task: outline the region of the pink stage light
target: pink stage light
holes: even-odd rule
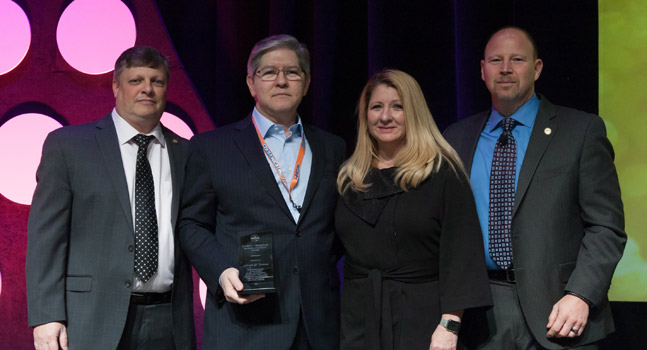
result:
[[[31,41],[31,30],[29,21],[25,13],[20,6],[10,0],[0,0],[0,76],[16,68],[22,61],[28,52]]]
[[[161,118],[161,123],[166,127],[180,136],[188,140],[194,135],[193,131],[190,128],[183,120],[176,116],[168,112],[164,112]]]
[[[10,200],[19,204],[29,205],[36,185],[35,176],[42,152],[42,145],[48,133],[62,126],[59,122],[46,115],[35,113],[29,113],[16,116],[0,126],[0,163],[4,169],[0,173],[0,194]]]
[[[57,42],[60,53],[68,64],[74,68],[86,74],[101,74],[113,71],[114,63],[121,53],[135,44],[137,34],[135,22],[132,14],[127,6],[119,0],[75,0],[65,9],[59,20],[57,31]]]
[[[201,278],[199,281],[199,292],[201,303],[204,310],[206,302],[206,297],[207,289],[206,285]]]

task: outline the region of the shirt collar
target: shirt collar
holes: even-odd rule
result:
[[[116,131],[119,143],[121,145],[125,144],[131,141],[136,135],[141,134],[124,119],[118,113],[115,107],[112,112],[112,119],[115,126]],[[165,145],[165,139],[161,127],[161,123],[158,123],[151,132],[150,132],[145,135],[151,135],[155,137],[155,138],[164,149]]]
[[[540,101],[535,93],[533,96],[516,111],[509,117],[514,119],[521,125],[528,127],[532,127],[534,123],[539,107]],[[488,121],[490,131],[495,130],[499,125],[500,121],[506,118],[500,114],[493,106],[492,111]]]
[[[275,124],[262,114],[255,107],[252,114],[261,135],[266,138],[275,134],[283,134],[283,129],[280,125],[278,130],[274,128]],[[294,135],[299,136],[301,135],[302,125],[301,117],[297,115],[297,123],[289,127],[289,131]]]

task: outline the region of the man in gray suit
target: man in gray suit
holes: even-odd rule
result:
[[[492,97],[492,108],[450,126],[445,133],[447,139],[459,153],[470,176],[482,228],[494,306],[487,314],[487,324],[474,323],[465,327],[464,341],[469,345],[485,349],[561,349],[565,348],[596,349],[596,343],[614,329],[607,293],[616,266],[621,257],[626,240],[623,211],[612,146],[607,138],[604,123],[598,116],[551,104],[544,96],[535,94],[534,82],[539,78],[543,65],[531,36],[518,27],[506,27],[496,32],[488,41],[481,64],[482,77]],[[475,334],[478,329],[490,332],[486,334]]]
[[[116,108],[99,121],[58,129],[49,134],[44,144],[42,158],[37,173],[38,182],[33,198],[29,220],[26,270],[29,325],[34,328],[34,343],[37,350],[75,349],[195,349],[195,339],[193,319],[191,268],[181,252],[174,230],[177,217],[188,142],[161,125],[160,120],[165,107],[169,70],[167,60],[156,50],[149,47],[135,47],[125,51],[116,62],[112,87],[116,100]]]

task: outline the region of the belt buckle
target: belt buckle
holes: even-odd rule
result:
[[[516,283],[515,275],[514,273],[514,269],[506,269],[508,270],[503,270],[505,274],[505,281],[509,283]]]
[[[150,304],[151,297],[152,296],[146,293],[131,293],[131,296],[135,298],[137,300],[136,303],[139,304]]]

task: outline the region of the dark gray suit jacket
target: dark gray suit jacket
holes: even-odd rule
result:
[[[29,220],[26,271],[29,325],[35,326],[54,321],[63,321],[67,326],[70,349],[115,349],[123,332],[128,310],[134,269],[134,237],[133,222],[127,186],[116,132],[110,113],[99,121],[58,129],[49,134],[44,144],[42,158],[37,173],[38,182],[32,202]],[[195,335],[193,317],[191,268],[175,238],[175,264],[172,305],[174,338],[178,349],[195,349]],[[175,227],[189,143],[163,127],[171,165],[173,191],[172,222]]]
[[[261,146],[250,116],[239,122],[213,131],[195,136],[191,143],[180,221],[180,238],[182,246],[193,265],[208,287],[204,322],[203,349],[288,349],[294,340],[301,311],[308,337],[314,349],[337,349],[339,342],[339,280],[336,267],[341,251],[334,234],[333,217],[337,195],[335,184],[338,169],[344,158],[345,146],[341,139],[319,129],[304,125],[305,134],[312,152],[312,165],[309,179],[300,179],[308,184],[299,222],[295,222],[282,196]],[[277,292],[245,306],[226,302],[218,280],[221,273],[229,267],[239,267],[239,234],[271,231],[273,238],[274,265]]]
[[[513,255],[519,301],[528,325],[534,336],[543,347],[555,349],[589,343],[603,338],[614,329],[607,294],[615,268],[622,255],[626,239],[623,209],[612,147],[607,137],[603,120],[598,116],[551,104],[545,97],[540,96],[541,102],[519,176],[512,221],[512,235]],[[546,337],[548,317],[554,304],[564,296],[565,291],[571,291],[585,297],[595,305],[591,308],[588,323],[583,333],[572,341],[558,341]],[[469,175],[480,134],[491,112],[486,111],[456,123],[445,130],[445,137],[459,154]]]

